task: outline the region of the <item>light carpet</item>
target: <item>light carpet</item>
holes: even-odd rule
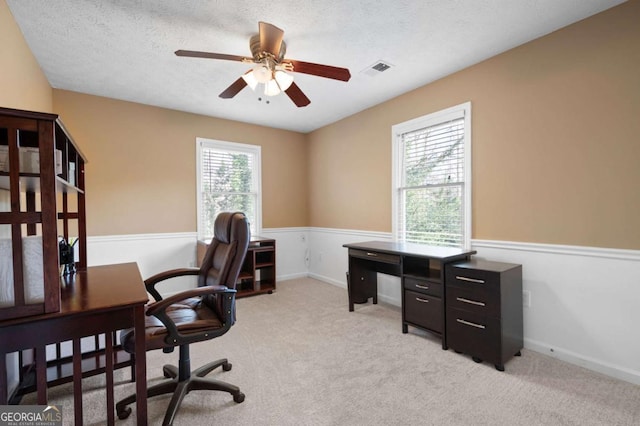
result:
[[[217,370],[209,375],[236,385],[246,394],[245,402],[237,404],[227,392],[193,391],[185,397],[174,424],[179,425],[586,425],[640,425],[640,387],[599,374],[532,351],[522,350],[522,356],[506,362],[506,372],[499,372],[490,364],[473,362],[469,356],[442,350],[440,339],[411,327],[408,334],[402,334],[400,308],[382,304],[356,305],[355,312],[348,312],[346,290],[309,278],[279,282],[274,294],[238,299],[237,304],[238,321],[225,336],[191,346],[191,361],[193,369],[217,358],[227,357],[234,367],[228,372]],[[105,425],[103,375],[83,380],[84,425]],[[63,405],[65,424],[73,424],[72,386],[68,384],[49,389],[50,403]],[[147,354],[148,378],[154,382],[162,377],[162,364],[177,362],[177,351],[171,354],[154,351]],[[161,424],[170,396],[149,399],[149,425]],[[116,371],[116,401],[134,391],[134,385],[128,381],[128,368]],[[116,425],[135,425],[135,404],[131,418],[116,421]],[[34,395],[26,395],[22,403],[33,403]]]

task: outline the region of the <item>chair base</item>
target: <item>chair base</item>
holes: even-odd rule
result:
[[[164,377],[171,379],[147,388],[147,397],[150,398],[159,395],[172,393],[173,396],[167,409],[163,422],[163,426],[172,424],[182,401],[187,394],[193,390],[209,390],[224,391],[230,393],[233,397],[235,403],[242,403],[246,397],[237,386],[218,380],[203,378],[208,374],[215,369],[221,366],[225,372],[232,369],[232,364],[226,359],[222,359],[217,361],[207,364],[193,371],[180,381],[179,369],[172,365],[164,365],[163,370]],[[136,394],[133,394],[116,403],[116,411],[119,418],[124,419],[130,415],[132,410],[128,406],[136,401]]]

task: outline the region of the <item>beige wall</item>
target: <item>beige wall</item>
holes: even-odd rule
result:
[[[0,0],[0,53],[0,107],[31,110],[45,112],[53,112],[52,95],[52,90],[45,76],[31,52],[8,7],[5,0]]]
[[[636,249],[640,246],[640,2],[634,1],[609,10],[450,76],[309,134],[310,226],[391,232],[391,125],[467,101],[472,103],[473,194],[473,238]]]
[[[0,0],[0,47],[11,54],[0,56],[0,106],[58,112],[87,156],[88,235],[195,231],[195,137],[203,137],[262,145],[263,149],[263,227],[311,226],[391,232],[391,125],[469,100],[473,106],[473,238],[640,249],[640,131],[640,48],[640,1],[629,2],[370,109],[306,135],[58,90],[51,90],[13,20],[4,0]]]
[[[257,126],[56,89],[53,98],[54,108],[88,159],[86,168],[87,210],[88,232],[89,236],[148,233],[179,232],[196,232],[196,137],[201,137],[262,146],[263,227],[284,227],[307,226],[308,221],[307,186],[307,146],[303,134]]]

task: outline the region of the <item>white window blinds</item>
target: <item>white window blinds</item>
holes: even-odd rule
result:
[[[467,206],[469,165],[467,148],[468,144],[467,117],[464,110],[456,110],[441,114],[436,114],[399,126],[396,136],[396,163],[395,226],[396,240],[420,243],[439,246],[464,247],[468,245]]]
[[[226,211],[241,211],[247,216],[251,224],[251,234],[257,234],[259,229],[260,202],[260,147],[256,146],[198,139],[198,231],[199,237],[207,239],[212,237],[214,232],[213,223],[218,213]]]

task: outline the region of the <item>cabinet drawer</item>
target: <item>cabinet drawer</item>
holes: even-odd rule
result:
[[[378,262],[400,265],[400,256],[383,253],[353,249],[349,249],[349,256],[360,258],[367,259]]]
[[[474,288],[470,286],[464,287],[450,286],[447,290],[446,304],[448,308],[460,309],[472,312],[481,315],[485,315],[500,318],[500,295],[481,289]]]
[[[479,270],[464,268],[458,268],[451,265],[447,265],[445,273],[445,281],[447,286],[455,286],[463,288],[475,289],[482,291],[491,292],[493,295],[499,291],[500,282],[500,278],[499,274],[489,271]]]
[[[455,350],[477,357],[485,361],[496,364],[502,364],[501,353],[501,323],[499,319],[477,314],[463,310],[447,308],[447,323],[446,328],[448,345]]]
[[[441,297],[442,295],[442,284],[438,282],[422,280],[410,277],[403,277],[404,289],[434,296]]]
[[[438,333],[443,333],[443,313],[442,300],[439,298],[411,291],[404,290],[404,301],[403,305],[405,321],[424,328],[432,330]]]

